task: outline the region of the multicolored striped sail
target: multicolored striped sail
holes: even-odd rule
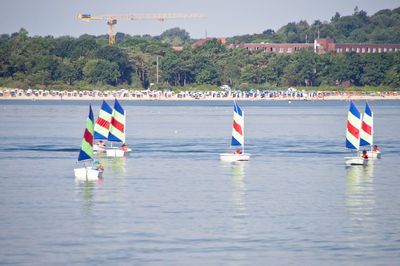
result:
[[[234,109],[233,126],[232,137],[231,146],[244,146],[244,112],[241,110],[236,101],[234,101]]]
[[[125,112],[124,110],[117,100],[116,98],[115,100],[114,109],[112,115],[109,133],[108,137],[108,141],[125,143]]]
[[[112,110],[110,106],[103,100],[103,101],[96,124],[94,126],[94,137],[95,141],[96,139],[107,140],[108,138],[111,121],[112,115]]]
[[[94,121],[92,109],[90,104],[89,111],[89,116],[86,123],[86,127],[83,138],[81,147],[78,158],[78,161],[88,160],[93,158],[93,150],[94,130]]]
[[[360,140],[361,115],[360,113],[354,104],[353,101],[350,101],[350,108],[348,114],[346,133],[346,148],[357,150],[359,150]]]
[[[370,108],[367,102],[366,104],[365,111],[363,116],[361,128],[360,137],[360,146],[372,146],[373,144],[373,113]]]

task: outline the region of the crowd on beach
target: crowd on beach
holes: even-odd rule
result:
[[[61,91],[56,90],[28,89],[29,90],[0,88],[0,99],[8,100],[12,99],[27,100],[91,100],[112,99],[116,98],[124,100],[230,100],[234,99],[247,100],[337,100],[360,99],[366,99],[370,100],[377,99],[393,99],[400,100],[400,91],[369,92],[353,91],[325,91],[303,90],[298,90],[294,88],[289,88],[285,90],[251,90],[247,91],[233,90],[228,87],[220,91],[199,91],[201,90],[176,92],[169,90],[129,90],[123,89],[110,91],[90,90],[79,90],[69,91],[65,90]]]

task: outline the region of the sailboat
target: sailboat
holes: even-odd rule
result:
[[[115,99],[110,125],[108,137],[108,142],[118,142],[124,145],[125,141],[126,123],[126,112],[119,103],[117,99]],[[106,147],[106,155],[109,157],[121,157],[132,150],[126,147]]]
[[[78,162],[93,161],[93,144],[94,136],[93,138],[94,132],[94,121],[92,109],[90,104],[89,111],[89,116],[86,123],[86,127],[82,141],[81,147],[78,158]],[[92,170],[92,167],[88,167],[84,166],[84,167],[74,169],[75,178],[89,181],[98,180],[98,178],[102,178],[103,171]]]
[[[380,158],[381,156],[381,152],[379,151],[374,151],[373,148],[373,113],[368,104],[368,102],[366,102],[366,104],[365,111],[363,116],[360,134],[360,146],[367,147],[365,146],[370,146],[370,150],[366,152],[368,156],[370,158]]]
[[[223,161],[231,162],[238,161],[247,161],[249,160],[251,155],[249,153],[245,153],[244,150],[244,113],[239,106],[235,100],[234,102],[234,107],[233,126],[232,135],[231,146],[238,147],[239,147],[238,151],[234,153],[224,153],[220,154],[220,159]],[[241,146],[241,151],[240,149]]]
[[[99,144],[94,144],[92,149],[96,152],[101,152],[105,151],[104,142],[103,141],[108,139],[109,131],[112,115],[112,110],[110,106],[103,100],[103,102],[100,110],[99,115],[94,126],[94,140],[100,140]],[[103,143],[103,145],[100,145],[100,143]]]
[[[346,148],[354,150],[359,152],[360,142],[360,137],[361,119],[361,115],[360,113],[352,101],[350,101],[350,106],[348,114],[346,133]],[[366,165],[368,161],[360,156],[354,157],[345,157],[345,161],[346,165]]]

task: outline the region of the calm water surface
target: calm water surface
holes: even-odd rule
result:
[[[127,144],[134,150],[127,158],[101,159],[106,168],[102,182],[79,182],[74,180],[73,173],[88,113],[88,102],[30,101],[0,101],[0,139],[0,264],[25,265],[242,265],[400,265],[400,140],[400,101],[371,101],[370,105],[375,114],[375,141],[383,152],[383,158],[366,167],[345,167],[343,157],[352,154],[344,149],[344,136],[349,102],[238,102],[245,112],[246,150],[253,155],[249,162],[235,163],[224,163],[219,160],[219,153],[229,151],[233,107],[231,102],[120,102],[127,111]],[[101,101],[92,101],[94,113],[98,114]],[[356,105],[363,113],[365,101],[357,101]]]

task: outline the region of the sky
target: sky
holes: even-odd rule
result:
[[[116,32],[120,32],[131,35],[147,35],[156,36],[171,28],[178,27],[187,31],[191,38],[198,39],[208,37],[230,37],[248,34],[261,33],[265,30],[270,29],[277,30],[288,23],[306,20],[310,25],[316,20],[329,22],[332,16],[338,11],[341,16],[352,15],[356,6],[360,10],[364,10],[370,16],[382,9],[392,9],[400,7],[400,0],[272,0],[219,0],[145,0],[141,1],[131,0],[0,0],[0,34],[11,34],[25,28],[31,36],[46,36],[50,35],[55,37],[66,36],[78,37],[84,34],[97,35],[108,34],[109,26],[103,21],[96,21],[84,22],[77,18],[78,13],[89,14],[96,17],[111,14],[146,14],[161,13],[204,14],[206,18],[196,19],[182,19],[166,20],[162,22],[149,20],[119,21],[115,27]]]

